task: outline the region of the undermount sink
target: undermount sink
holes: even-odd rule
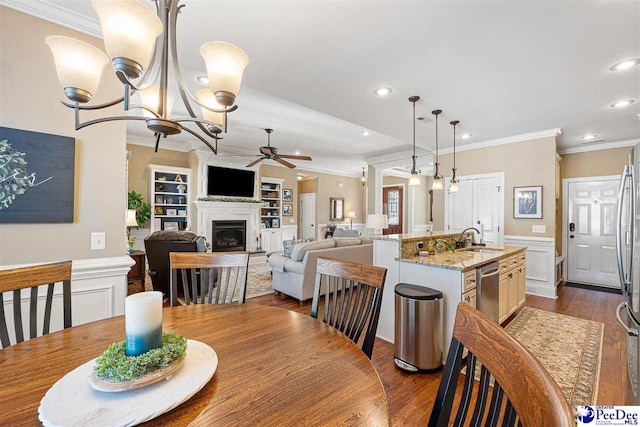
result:
[[[503,250],[483,247],[467,247],[469,248],[465,248],[457,249],[457,251],[465,251],[483,253],[490,253],[503,252]]]

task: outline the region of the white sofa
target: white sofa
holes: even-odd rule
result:
[[[299,243],[294,246],[290,258],[279,253],[272,254],[268,259],[268,263],[271,267],[273,272],[273,286],[274,290],[298,299],[301,303],[313,297],[316,275],[317,257],[325,257],[367,264],[373,264],[373,244],[371,239],[366,237],[358,238],[345,237],[341,238],[332,238],[313,242]]]

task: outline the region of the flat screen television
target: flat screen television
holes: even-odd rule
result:
[[[208,171],[207,194],[214,196],[247,197],[254,197],[254,188],[255,172],[251,170],[246,170],[227,168],[212,166],[208,166]]]

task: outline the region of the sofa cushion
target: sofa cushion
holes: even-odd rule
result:
[[[360,232],[357,230],[349,230],[338,228],[336,228],[333,234],[333,237],[358,237],[358,236]]]
[[[360,240],[362,244],[369,244],[373,243],[373,239],[369,237],[359,237]]]
[[[356,245],[360,245],[361,243],[360,239],[356,237],[334,237],[335,243],[336,241],[336,247],[352,246]]]
[[[327,239],[313,242],[299,243],[295,245],[292,251],[291,256],[291,260],[296,261],[302,261],[305,255],[308,251],[333,248],[337,245],[332,239]]]
[[[284,267],[284,271],[287,272],[298,273],[296,274],[304,275],[306,266],[305,263],[301,262],[295,262],[291,259],[290,258],[285,261]]]

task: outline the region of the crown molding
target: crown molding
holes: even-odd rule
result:
[[[558,154],[562,155],[594,151],[617,148],[633,146],[640,143],[640,139],[631,139],[619,141],[585,145],[558,150]]]
[[[64,8],[48,0],[0,0],[0,5],[16,10],[70,29],[102,39],[102,33],[98,18],[93,19],[66,8]]]
[[[369,164],[380,164],[401,161],[407,161],[407,159],[411,159],[414,150],[408,149],[409,150],[397,151],[390,153],[375,156],[365,157],[365,161]],[[416,147],[416,155],[418,159],[422,157],[431,157],[432,152],[424,148]]]
[[[161,138],[159,146],[160,149],[167,150],[184,152],[188,152],[194,149],[192,142],[178,141],[169,139]],[[127,144],[142,146],[148,147],[155,148],[155,138],[151,137],[147,137],[135,134],[127,134]]]
[[[524,134],[517,135],[485,141],[457,146],[456,147],[456,152],[468,151],[502,145],[549,137],[559,137],[562,133],[562,128],[555,128],[546,130]],[[438,154],[448,154],[453,153],[453,148],[447,148],[445,149],[440,149]]]

